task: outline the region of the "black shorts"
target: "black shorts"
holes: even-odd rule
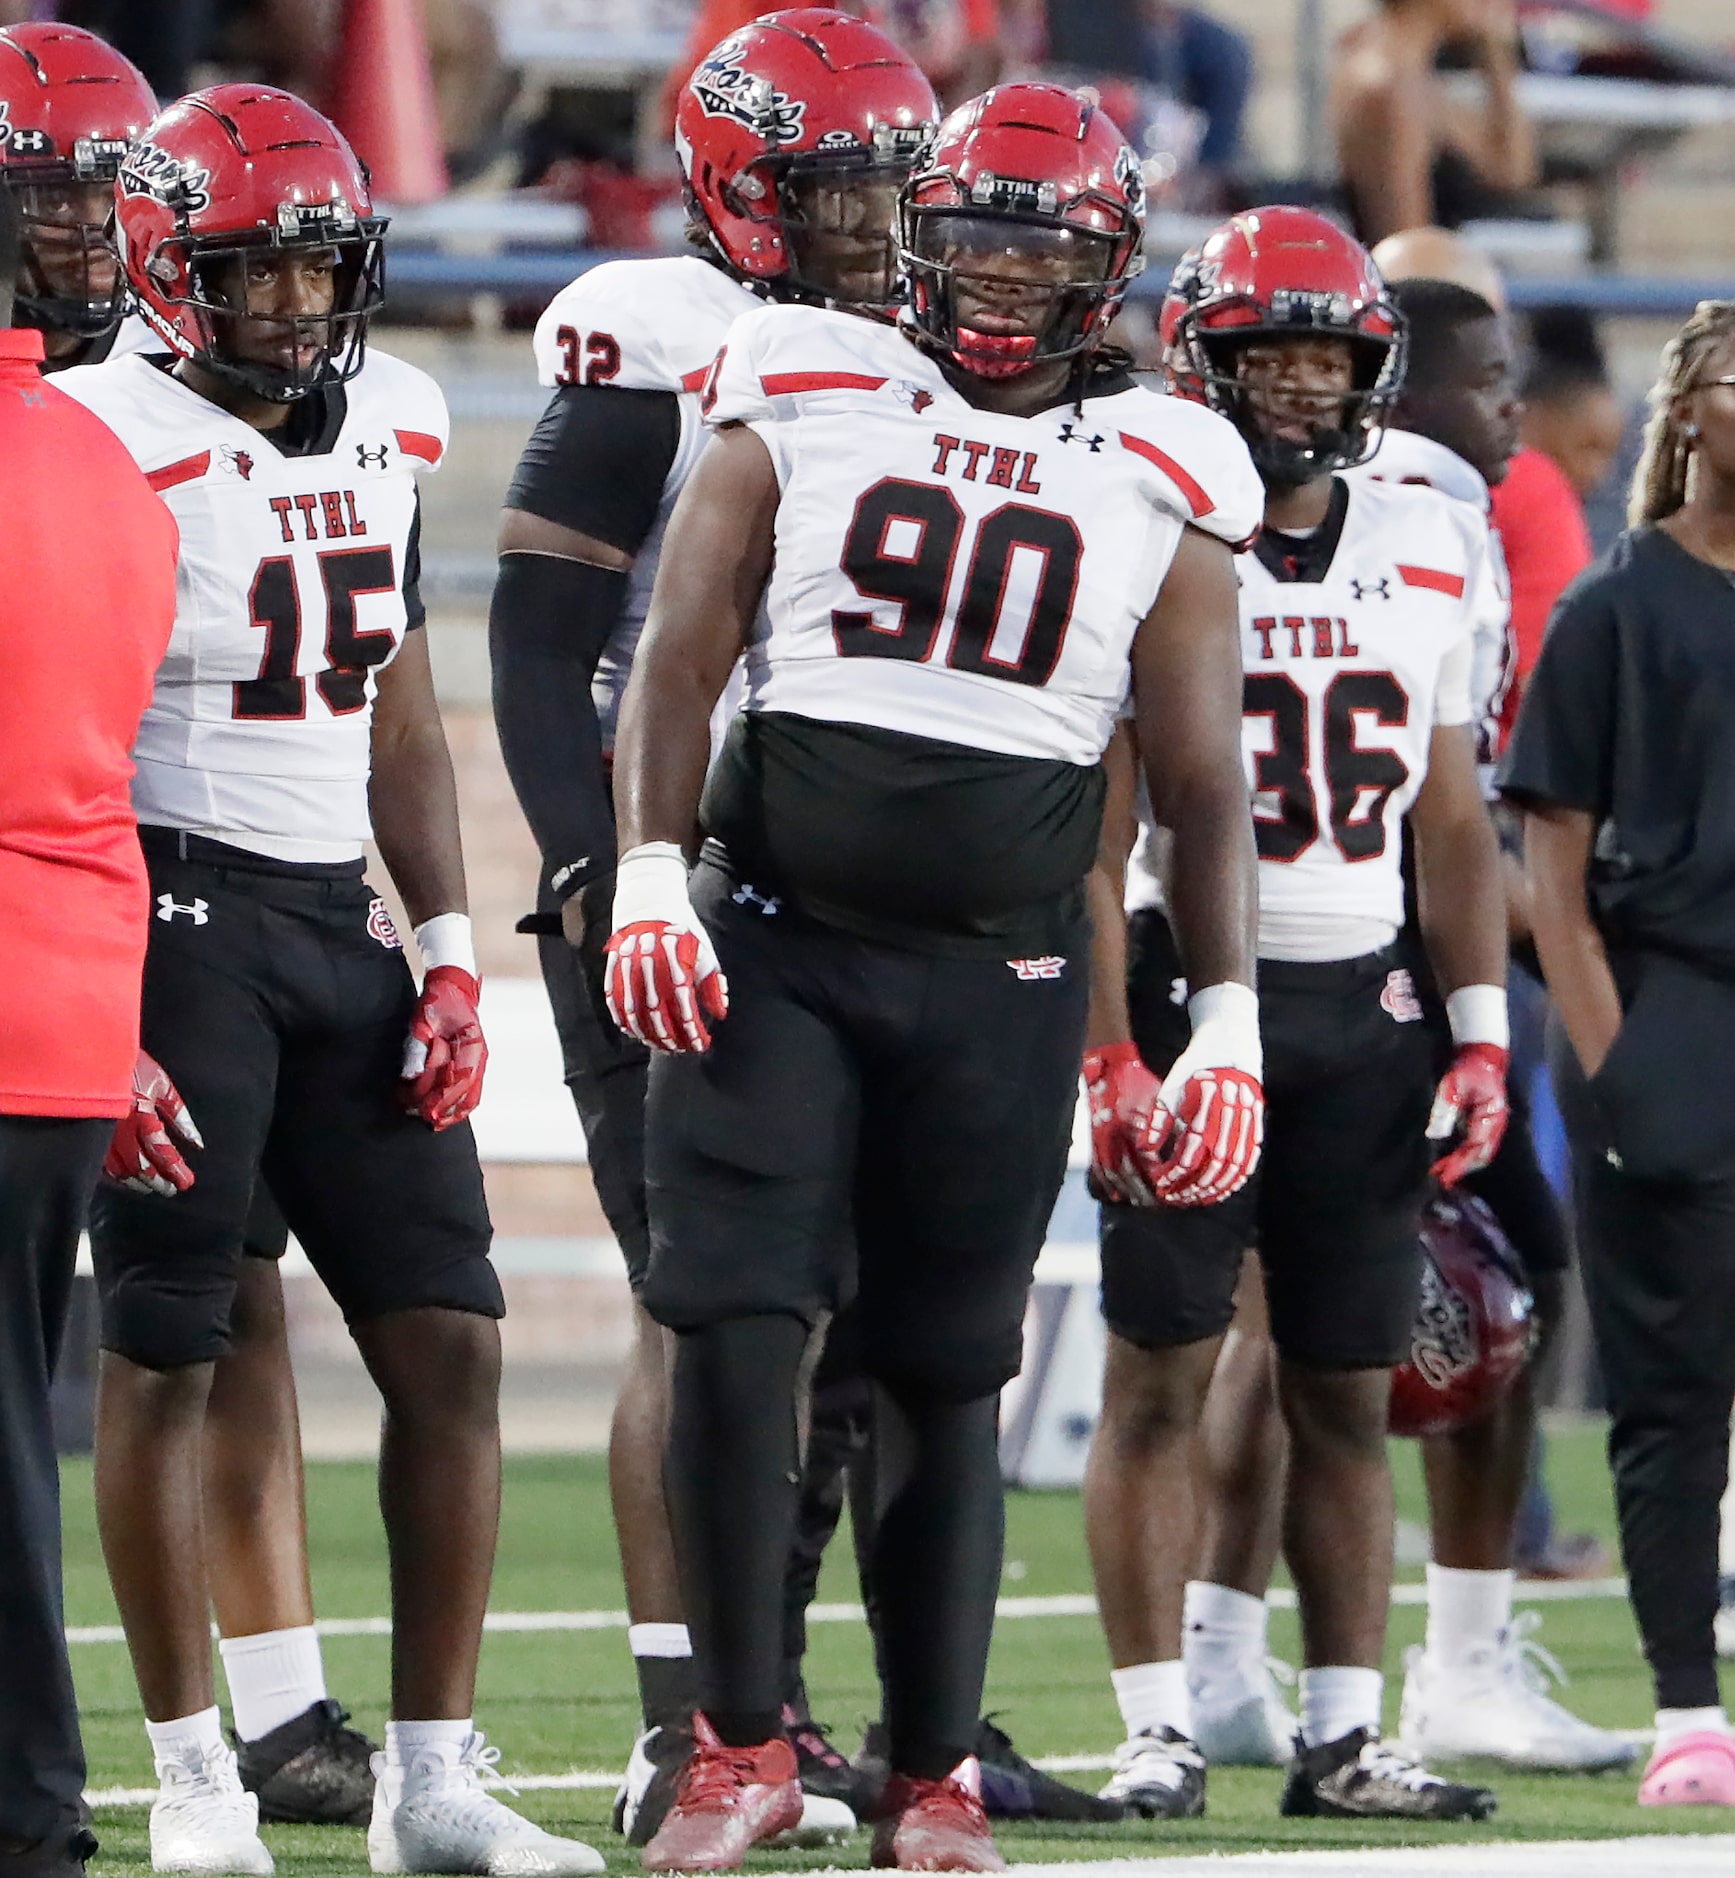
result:
[[[153,907],[143,985],[142,1040],[179,1087],[206,1146],[189,1154],[195,1185],[170,1199],[101,1183],[92,1208],[91,1236],[106,1348],[154,1370],[213,1360],[230,1345],[230,1313],[257,1190],[263,1180],[328,1290],[351,1323],[422,1305],[500,1316],[504,1301],[488,1253],[491,1233],[474,1141],[467,1123],[436,1134],[397,1105],[403,1048],[417,993],[400,945],[381,943],[374,896],[358,868],[286,866],[189,838],[183,860],[178,836],[145,830]]]
[[[652,1252],[643,1300],[657,1321],[678,1330],[749,1314],[790,1312],[810,1322],[854,1297],[863,1368],[889,1386],[968,1401],[994,1392],[1019,1369],[1025,1296],[1066,1165],[1086,1009],[1089,947],[1082,925],[1064,955],[1028,960],[939,958],[856,938],[803,918],[769,894],[745,902],[715,863],[701,862],[692,889],[730,985],[730,1009],[705,1056],[658,1057],[651,1065],[646,1150]]]
[[[629,1282],[636,1295],[642,1288],[650,1255],[644,1179],[644,1128],[648,1051],[614,1024],[604,1001],[604,949],[609,917],[606,902],[593,912],[583,949],[575,949],[559,934],[538,937],[539,961],[561,1046],[565,1080],[575,1103],[586,1140],[589,1166],[603,1212],[625,1258]],[[553,895],[546,895],[542,911],[559,911]]]
[[[1259,963],[1259,985],[1267,1109],[1264,1154],[1254,1178],[1228,1201],[1202,1208],[1102,1207],[1102,1310],[1112,1331],[1143,1348],[1179,1345],[1218,1335],[1228,1327],[1244,1250],[1257,1246],[1263,1266],[1273,1339],[1283,1357],[1312,1368],[1351,1369],[1388,1366],[1407,1351],[1420,1280],[1419,1217],[1431,1153],[1424,1133],[1433,1091],[1431,1041],[1410,1000],[1385,995],[1397,964],[1389,950],[1338,964]],[[1145,910],[1130,921],[1129,990],[1133,1035],[1147,1064],[1160,1075],[1177,1057],[1190,1036],[1179,955],[1163,915]]]

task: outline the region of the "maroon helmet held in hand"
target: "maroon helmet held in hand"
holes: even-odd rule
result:
[[[1520,1262],[1490,1209],[1468,1193],[1436,1192],[1424,1209],[1421,1237],[1424,1260],[1421,1298],[1413,1325],[1409,1355],[1393,1374],[1389,1428],[1393,1434],[1417,1437],[1450,1433],[1484,1418],[1503,1397],[1529,1362],[1537,1337],[1533,1298],[1523,1281]]]

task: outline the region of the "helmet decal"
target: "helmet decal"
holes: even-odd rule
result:
[[[806,115],[806,103],[774,88],[769,79],[751,74],[740,61],[743,44],[740,34],[715,50],[694,72],[690,85],[705,115],[730,117],[772,146],[793,143],[800,140]]]
[[[122,164],[118,180],[123,197],[146,196],[171,208],[193,213],[210,207],[209,170],[190,165],[153,142],[143,141],[133,146]]]

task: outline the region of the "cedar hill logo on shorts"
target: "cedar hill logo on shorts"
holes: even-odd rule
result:
[[[1006,961],[1009,967],[1020,981],[1029,982],[1061,979],[1068,961],[1063,955],[1048,955],[1040,957]]]
[[[376,896],[370,902],[366,924],[367,934],[387,949],[402,949],[403,943],[384,900]]]

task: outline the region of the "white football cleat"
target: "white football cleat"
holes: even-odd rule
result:
[[[1295,1671],[1275,1658],[1265,1658],[1242,1677],[1207,1680],[1188,1679],[1195,1742],[1209,1766],[1287,1766],[1293,1754],[1299,1725],[1279,1689],[1279,1678],[1293,1683]]]
[[[1145,1819],[1194,1818],[1205,1810],[1206,1765],[1195,1742],[1169,1727],[1137,1733],[1116,1749],[1113,1772],[1098,1797],[1121,1802],[1128,1814]]]
[[[1403,1748],[1417,1757],[1432,1760],[1474,1759],[1498,1762],[1514,1769],[1543,1772],[1593,1772],[1625,1767],[1637,1759],[1638,1746],[1612,1731],[1598,1728],[1573,1715],[1547,1693],[1550,1683],[1564,1685],[1566,1679],[1556,1659],[1531,1638],[1541,1619],[1535,1610],[1521,1613],[1495,1643],[1450,1668],[1431,1660],[1420,1646],[1407,1651],[1399,1735]]]
[[[804,1792],[802,1817],[799,1825],[764,1842],[769,1849],[821,1849],[841,1844],[857,1830],[858,1821],[852,1809],[841,1800]]]
[[[247,1878],[272,1878],[275,1860],[258,1833],[258,1799],[241,1787],[236,1754],[225,1744],[218,1744],[199,1759],[178,1757],[156,1763],[160,1789],[149,1816],[152,1869],[158,1873],[235,1874]]]
[[[482,1785],[482,1776],[494,1770],[500,1750],[487,1748],[480,1732],[472,1732],[460,1746],[433,1745],[417,1750],[407,1768],[390,1768],[384,1753],[373,1757],[376,1780],[374,1811],[368,1832],[369,1865],[375,1874],[439,1873],[480,1875],[484,1878],[584,1878],[605,1871],[605,1859],[589,1845],[550,1834],[494,1798]]]

